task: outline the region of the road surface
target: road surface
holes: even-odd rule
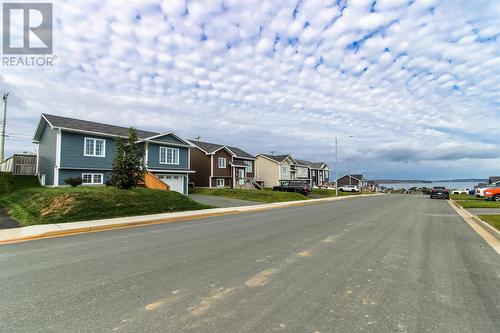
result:
[[[500,328],[500,257],[459,217],[444,200],[431,200],[424,196],[385,195],[251,213],[48,239],[0,246],[0,332],[376,332],[498,332]]]

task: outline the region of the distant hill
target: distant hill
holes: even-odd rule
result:
[[[434,181],[427,180],[403,179],[405,180],[387,179],[379,179],[374,181],[378,182],[376,183],[389,184],[410,183],[423,183],[444,182],[449,182],[450,180],[450,179],[440,180],[432,180]],[[486,179],[467,178],[469,179],[451,179],[451,181],[452,182],[487,182],[487,179]]]
[[[472,178],[468,179],[452,179],[451,182],[488,182],[488,179],[479,179]],[[436,180],[432,182],[449,182],[450,180],[448,179],[446,180]]]

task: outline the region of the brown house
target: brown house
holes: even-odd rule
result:
[[[238,148],[229,146],[198,141],[194,140],[190,140],[194,147],[190,150],[190,157],[191,169],[197,171],[190,176],[190,185],[197,187],[219,187],[242,188],[253,188],[255,164],[255,157],[248,153]]]
[[[365,186],[366,182],[363,176],[364,175],[346,175],[339,178],[338,178],[337,182],[339,187],[347,185],[354,185],[358,186],[359,189],[363,189]]]

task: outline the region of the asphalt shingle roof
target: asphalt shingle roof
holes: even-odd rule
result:
[[[236,156],[236,157],[245,158],[249,158],[253,159],[256,158],[252,155],[236,147],[228,146],[220,144],[209,143],[207,142],[203,142],[195,140],[189,140],[191,143],[197,146],[207,153],[212,153],[219,149],[223,147],[226,147],[233,152]]]
[[[305,160],[296,159],[297,162],[303,165],[306,165],[314,169],[319,169],[326,163],[322,162],[312,162]]]
[[[51,125],[55,127],[59,127],[76,130],[95,132],[120,136],[128,137],[129,133],[129,128],[106,124],[72,118],[53,115],[47,114],[43,114],[43,116]],[[155,132],[146,131],[137,129],[136,131],[139,139],[143,139],[160,134]]]
[[[282,155],[276,155],[264,154],[260,154],[271,159],[278,162],[283,162],[286,158],[290,156],[291,155],[286,154]]]

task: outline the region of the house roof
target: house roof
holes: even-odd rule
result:
[[[499,181],[500,181],[500,176],[493,176],[489,177],[489,182],[491,183],[495,183]]]
[[[357,180],[361,181],[363,179],[363,175],[359,174],[355,175],[357,174],[352,174],[354,175],[345,175],[339,178],[340,179],[346,177],[350,177]]]
[[[278,155],[262,154],[258,154],[261,155],[277,162],[281,162],[280,163],[287,159],[288,157],[292,157],[288,154]]]
[[[46,114],[41,115],[54,127],[85,131],[92,132],[96,132],[120,136],[128,137],[129,133],[129,128],[106,124],[72,118]],[[137,128],[136,132],[139,139],[145,139],[154,136],[160,135],[160,133],[153,132],[149,131],[139,130]]]
[[[229,163],[232,164],[230,165],[241,167],[247,167],[247,165],[241,161],[233,161]]]
[[[326,163],[324,162],[309,162],[311,161],[297,159],[296,161],[301,164],[309,166],[311,168],[316,169],[320,169],[325,165],[326,167]]]
[[[113,125],[84,120],[48,114],[42,114],[40,119],[45,119],[52,127],[84,132],[97,133],[110,136],[127,137],[129,136],[129,128]],[[139,140],[153,140],[158,137],[169,134],[177,138],[185,145],[189,145],[191,144],[176,134],[172,132],[159,133],[145,130],[136,129],[136,133]],[[40,133],[40,122],[35,133],[34,139],[35,141]]]
[[[192,144],[196,146],[208,154],[211,154],[223,148],[227,149],[234,154],[237,158],[255,159],[255,157],[239,148],[225,145],[205,142],[203,142],[195,140],[189,140]]]

